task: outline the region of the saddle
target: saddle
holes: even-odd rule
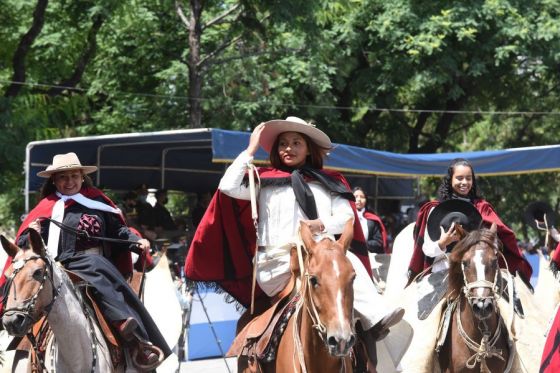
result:
[[[240,356],[247,356],[251,363],[257,363],[258,361],[267,362],[274,360],[277,346],[288,322],[295,309],[296,304],[300,298],[299,294],[293,295],[293,286],[291,291],[283,291],[283,296],[270,307],[261,314],[255,317],[238,333],[226,355],[227,357]]]
[[[92,315],[97,321],[100,328],[107,342],[109,349],[113,366],[115,367],[125,359],[122,353],[122,346],[109,325],[109,323],[101,311],[95,299],[92,295],[89,287],[86,281],[77,274],[68,270],[65,270],[73,284],[86,296],[95,314],[96,315]]]

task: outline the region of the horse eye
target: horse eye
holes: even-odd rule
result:
[[[37,269],[34,271],[32,276],[34,280],[38,281],[42,281],[43,277],[44,277],[44,273],[43,269],[39,268],[41,269]]]
[[[463,261],[462,264],[464,268],[468,268],[470,263],[468,262],[470,261]]]
[[[316,276],[310,276],[310,279],[309,280],[312,287],[314,288],[318,287],[319,284]]]

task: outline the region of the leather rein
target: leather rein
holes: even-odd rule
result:
[[[77,237],[89,240],[93,239],[95,240],[115,243],[135,245],[139,245],[137,241],[119,239],[109,238],[110,237],[94,236],[90,235],[87,231],[80,229],[74,228],[68,225],[47,217],[43,219],[45,219],[56,225],[63,230],[67,232],[75,234]],[[142,250],[138,247],[133,246],[129,249],[137,254],[141,254]]]

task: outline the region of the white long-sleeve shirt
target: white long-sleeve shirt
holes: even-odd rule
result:
[[[434,263],[432,267],[432,272],[437,272],[449,269],[449,262],[445,253],[439,246],[438,242],[431,239],[428,232],[427,225],[424,234],[424,242],[422,248],[425,255],[434,258]],[[429,213],[430,215],[434,208],[432,208]],[[429,214],[428,217],[429,220]]]
[[[276,247],[295,242],[300,220],[308,218],[299,206],[291,185],[281,185],[279,186],[267,186],[262,188],[259,193],[258,206],[259,221],[258,225],[259,237],[258,245],[268,247],[272,246]],[[308,184],[315,198],[319,218],[325,227],[325,234],[333,235],[342,233],[345,223],[350,219],[354,219],[353,211],[347,200],[337,194],[331,194],[321,183],[312,181]],[[219,184],[220,191],[232,198],[250,200],[250,192],[248,186],[243,185],[242,181],[247,169],[247,164],[253,160],[244,150],[227,169]]]

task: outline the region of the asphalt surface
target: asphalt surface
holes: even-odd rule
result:
[[[237,367],[236,358],[234,357],[232,358],[228,358],[224,360],[223,358],[213,359],[198,360],[183,362],[180,365],[180,373],[233,373],[237,372]],[[227,366],[225,365],[227,360]]]

